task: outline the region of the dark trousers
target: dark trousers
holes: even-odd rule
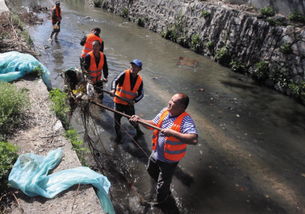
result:
[[[134,105],[124,105],[116,103],[115,104],[115,110],[119,111],[131,116],[135,114],[135,110]],[[116,133],[118,137],[121,137],[121,129],[120,131],[121,121],[122,115],[118,114],[119,113],[114,113],[114,117],[115,125],[114,123]],[[138,131],[140,129],[138,124],[131,123],[135,128]]]
[[[102,81],[98,81],[93,85],[94,87],[94,89],[96,93],[97,93],[101,103],[103,99],[103,83]]]
[[[57,37],[57,36],[60,31],[60,21],[52,21],[53,29],[51,33],[50,38],[52,38],[55,33],[55,37]],[[59,29],[55,29],[54,25],[56,24],[57,22],[58,28]]]
[[[150,157],[148,161],[147,170],[149,174],[157,183],[156,191],[157,193],[157,202],[161,202],[167,199],[171,192],[170,191],[170,186],[172,179],[173,175],[178,164],[178,162],[176,163],[168,163],[157,160],[153,159],[155,158]]]

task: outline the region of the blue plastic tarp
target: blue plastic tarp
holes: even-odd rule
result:
[[[0,80],[7,82],[9,82],[20,79],[21,77],[38,69],[40,69],[42,74],[42,78],[44,82],[48,89],[48,90],[52,89],[52,86],[50,78],[50,73],[47,68],[34,57],[30,54],[20,53],[16,51],[10,51],[12,52],[8,52],[0,54]]]
[[[62,149],[55,149],[57,150],[50,151],[46,157],[30,153],[20,155],[13,167],[9,175],[9,185],[20,190],[27,195],[31,197],[36,196],[42,196],[48,198],[53,198],[59,193],[67,189],[76,184],[92,184],[97,190],[97,194],[100,201],[105,212],[111,214],[115,213],[112,203],[108,196],[110,185],[110,183],[106,177],[94,171],[87,167],[80,167],[64,170],[54,173],[48,175],[48,172],[58,165],[61,161],[63,154]]]

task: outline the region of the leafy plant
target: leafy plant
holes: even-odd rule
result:
[[[21,30],[23,30],[24,26],[24,24],[21,20],[17,14],[12,14],[11,16],[11,20],[12,24],[16,26]]]
[[[207,47],[209,51],[213,51],[213,50],[215,46],[215,45],[213,41],[209,41],[206,43],[206,47]]]
[[[266,8],[261,8],[260,11],[261,15],[265,16],[266,17],[271,17],[275,15],[275,12],[273,8],[271,7],[264,7]]]
[[[82,145],[84,145],[84,144],[82,140],[79,140],[79,137],[76,131],[77,130],[71,129],[65,131],[65,137],[69,139],[73,147],[73,148],[76,152],[82,164],[82,165],[86,165],[85,160],[85,155],[90,151]]]
[[[224,47],[220,48],[222,49],[217,50],[215,56],[215,60],[221,64],[221,65],[228,66],[231,60],[231,55],[228,48],[226,46]]]
[[[290,83],[289,82],[288,87],[291,91],[293,95],[297,97],[301,96],[305,96],[305,81],[303,81],[299,83]]]
[[[23,31],[22,30],[21,35],[26,42],[28,44],[32,46],[34,44],[33,41],[30,36],[28,32],[27,31]]]
[[[191,46],[190,44],[191,49],[192,49],[197,52],[199,51],[202,46],[202,42],[200,38],[200,35],[198,34],[193,34],[191,38]]]
[[[291,43],[284,43],[284,44],[280,46],[279,51],[283,53],[284,54],[291,54],[293,51],[291,45]]]
[[[129,12],[128,8],[123,8],[121,15],[122,17],[127,18],[129,13]]]
[[[70,111],[70,106],[68,105],[67,98],[68,97],[66,93],[61,91],[58,89],[55,89],[51,90],[49,95],[52,102],[53,102],[52,106],[52,110],[54,111],[56,115],[62,122],[64,127],[67,128],[68,128],[69,124],[68,123],[67,113]]]
[[[246,71],[246,66],[240,62],[236,61],[235,62],[234,60],[230,62],[230,66],[232,70],[233,71],[239,73],[245,73]]]
[[[18,156],[16,152],[17,152],[17,146],[16,148],[13,144],[6,142],[0,142],[0,158],[1,156],[0,163],[0,184],[1,190],[5,190],[7,188],[7,184],[8,176],[12,167],[16,160]]]
[[[16,127],[22,120],[26,109],[29,103],[28,100],[28,96],[25,90],[20,90],[18,89],[13,85],[12,84],[0,81],[0,139],[4,140],[6,135],[10,133],[14,127]]]
[[[178,16],[175,23],[169,26],[169,28],[161,34],[163,37],[167,39],[172,41],[177,42],[178,40],[181,41],[183,41],[178,38],[185,37],[184,33],[184,29],[185,23],[183,19],[183,16]]]
[[[263,61],[256,63],[255,66],[255,70],[253,74],[254,79],[258,80],[257,81],[261,82],[267,79],[269,72],[269,64],[267,62]]]
[[[295,12],[291,13],[288,17],[289,20],[293,22],[297,22],[305,24],[305,16],[301,14],[298,12]]]
[[[211,16],[211,13],[210,12],[206,10],[202,10],[201,13],[201,17],[207,18]]]

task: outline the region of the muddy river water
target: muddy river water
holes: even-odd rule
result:
[[[150,195],[152,184],[146,171],[145,166],[150,150],[151,131],[142,129],[146,134],[135,143],[131,137],[136,133],[126,119],[122,119],[122,128],[125,134],[122,145],[114,142],[113,114],[105,111],[95,110],[88,122],[91,129],[91,137],[94,142],[94,153],[88,158],[99,162],[91,165],[109,177],[112,183],[111,196],[117,213],[294,213],[305,213],[305,107],[291,99],[266,88],[257,85],[247,77],[232,72],[208,59],[178,45],[164,39],[160,36],[101,9],[91,8],[83,0],[62,0],[63,18],[58,42],[49,42],[48,38],[51,32],[51,23],[45,14],[40,14],[44,19],[43,24],[30,27],[30,33],[36,48],[41,54],[40,59],[51,72],[54,87],[63,88],[62,80],[57,74],[68,67],[79,67],[79,56],[82,48],[79,43],[82,37],[94,27],[100,27],[102,31],[101,35],[104,40],[109,69],[109,82],[104,87],[110,90],[110,83],[120,72],[129,67],[129,61],[137,57],[143,61],[143,69],[141,73],[144,83],[145,96],[136,106],[136,113],[146,119],[151,119],[165,106],[172,95],[177,92],[183,92],[189,95],[190,101],[188,111],[195,121],[199,134],[199,145],[189,146],[186,157],[181,161],[172,183],[172,191],[175,200],[164,207],[153,208],[140,205],[139,198]],[[81,118],[76,111],[72,123],[82,134],[84,130]],[[35,4],[31,1],[22,1],[18,6],[30,6]],[[35,1],[44,6],[51,7],[51,1]],[[104,103],[112,107],[111,98],[105,95]]]

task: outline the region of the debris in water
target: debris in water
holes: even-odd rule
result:
[[[177,65],[182,65],[192,67],[194,68],[198,66],[199,62],[197,60],[185,57],[180,56],[178,60]]]

